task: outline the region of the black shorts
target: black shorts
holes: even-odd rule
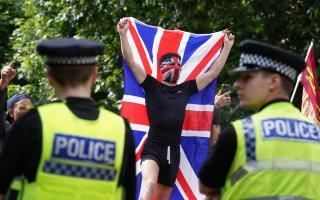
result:
[[[141,155],[141,163],[145,160],[153,160],[158,164],[159,168],[158,183],[169,187],[173,187],[176,179],[179,167],[180,159],[180,147],[178,146],[167,146],[160,144],[155,143],[148,140],[145,142]]]

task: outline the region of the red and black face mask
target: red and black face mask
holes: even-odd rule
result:
[[[180,76],[181,68],[181,64],[180,59],[176,56],[171,56],[169,57],[168,57],[160,63],[160,71],[162,75],[163,81],[165,81],[171,83],[177,83],[178,80]]]

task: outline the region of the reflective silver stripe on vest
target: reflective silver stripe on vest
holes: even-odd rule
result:
[[[245,166],[241,167],[236,171],[235,171],[231,177],[231,185],[233,185],[248,173],[270,170],[297,171],[308,172],[319,173],[320,173],[320,162],[316,162],[300,160],[291,160],[279,159],[275,159],[273,160],[255,161],[251,161],[246,164]]]
[[[247,117],[242,120],[243,129],[244,133],[246,156],[246,158],[247,162],[256,160],[256,142],[254,126],[253,122],[251,117]]]
[[[286,196],[279,196],[275,197],[258,197],[246,199],[244,200],[312,200],[307,198],[302,197],[298,197]]]

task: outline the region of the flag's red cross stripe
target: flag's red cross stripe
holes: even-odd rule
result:
[[[211,127],[211,123],[210,119],[212,118],[212,112],[206,111],[196,111],[186,110],[185,115],[185,117],[183,125],[183,130],[205,131],[210,131]],[[149,123],[146,110],[146,106],[140,104],[128,102],[122,102],[122,113],[121,113],[125,118],[129,119],[129,122],[135,124],[139,124],[148,126],[150,124]]]
[[[180,183],[181,187],[186,195],[187,195],[189,200],[196,200],[196,198],[194,194],[186,180],[181,171],[181,169],[178,170],[177,179],[179,183]]]
[[[159,60],[161,56],[162,56],[168,53],[177,53],[183,36],[183,33],[178,31],[164,31],[160,41],[157,57],[157,60]],[[159,80],[162,80],[161,73],[160,74],[160,69],[158,66],[157,71],[158,71],[157,75],[157,79]],[[175,38],[175,40],[173,41],[169,41],[173,39],[171,38]]]
[[[142,61],[143,67],[144,67],[147,74],[151,74],[152,72],[150,64],[148,61],[147,56],[145,52],[142,44],[139,38],[138,34],[131,21],[129,21],[129,30],[136,45]]]
[[[212,58],[215,55],[222,45],[224,39],[222,36],[215,45],[211,48],[209,52],[201,61],[192,72],[187,79],[187,80],[191,80],[196,79],[196,78],[199,74],[204,68]]]

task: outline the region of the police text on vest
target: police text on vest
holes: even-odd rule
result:
[[[115,142],[106,140],[89,138],[87,137],[81,137],[72,135],[62,134],[55,134],[54,139],[52,151],[52,157],[55,158],[69,160],[90,162],[94,163],[103,164],[113,165],[115,161],[116,146]]]
[[[295,140],[300,141],[315,142],[320,143],[320,130],[319,126],[316,125],[305,121],[295,119],[285,118],[272,118],[270,119],[265,119],[261,121],[262,133],[264,138],[267,139],[273,139],[278,138],[276,139]]]

